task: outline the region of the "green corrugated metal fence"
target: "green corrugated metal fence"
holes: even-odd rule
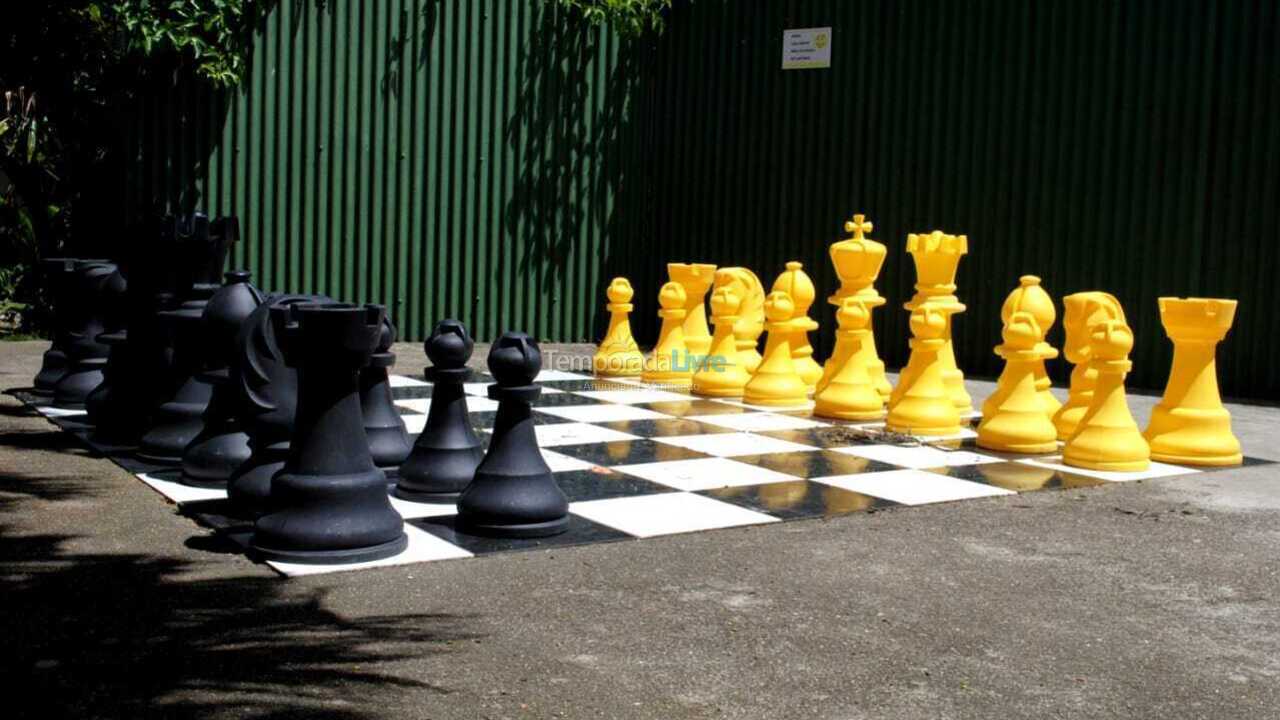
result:
[[[836,283],[825,252],[849,214],[866,211],[891,251],[879,287],[891,303],[877,314],[881,351],[891,366],[906,362],[906,312],[914,272],[903,249],[906,233],[938,229],[968,234],[972,251],[961,264],[959,293],[969,309],[956,323],[958,359],[970,374],[995,375],[1000,303],[1022,273],[1035,273],[1055,295],[1100,288],[1121,297],[1138,338],[1132,385],[1159,388],[1167,375],[1169,350],[1155,309],[1158,294],[1239,297],[1236,326],[1219,354],[1225,393],[1280,400],[1280,373],[1274,361],[1280,316],[1269,292],[1277,274],[1280,41],[1276,2],[874,2],[830,0],[749,3],[708,0],[678,7],[657,42],[629,43],[581,25],[546,2],[379,0],[367,2],[290,0],[277,7],[261,29],[244,91],[219,99],[185,87],[161,94],[141,111],[128,147],[137,161],[129,184],[134,215],[151,202],[240,214],[247,241],[235,253],[269,288],[313,291],[391,306],[407,337],[417,339],[441,316],[458,315],[483,339],[511,327],[553,340],[588,340],[601,330],[604,285],[614,273],[630,276],[638,291],[635,323],[642,340],[653,338],[656,291],[668,259],[748,265],[769,283],[789,258],[806,262],[823,298]],[[782,29],[830,25],[833,29],[831,69],[781,71]],[[832,343],[831,307],[818,302],[820,356]]]
[[[626,168],[637,131],[627,100],[641,74],[636,53],[623,50],[611,34],[563,21],[556,4],[539,2],[386,0],[319,2],[283,0],[259,30],[244,88],[225,99],[186,85],[156,92],[143,107],[128,145],[135,162],[130,184],[133,217],[158,205],[240,215],[246,241],[234,251],[233,263],[252,269],[259,283],[269,289],[322,292],[346,300],[387,304],[408,339],[421,339],[442,316],[461,317],[481,339],[515,327],[544,338],[585,338],[591,336],[604,252],[630,235],[613,226],[619,185],[631,181]]]

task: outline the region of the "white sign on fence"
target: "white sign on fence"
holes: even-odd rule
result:
[[[821,27],[819,28],[784,29],[783,45],[782,69],[830,68],[832,27]]]

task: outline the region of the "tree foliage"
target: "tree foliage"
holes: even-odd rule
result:
[[[24,0],[5,5],[0,24],[0,214],[0,266],[18,271],[0,274],[0,309],[27,304],[39,309],[34,269],[38,256],[80,249],[66,247],[71,238],[101,231],[91,219],[110,199],[94,189],[111,184],[112,152],[126,117],[120,110],[135,103],[141,88],[157,78],[193,77],[224,88],[243,81],[254,23],[274,4],[274,0],[121,0],[36,2]]]
[[[638,36],[648,32],[661,32],[664,26],[664,12],[671,7],[673,0],[559,0],[560,4],[581,13],[584,19],[593,24],[600,25],[607,24],[624,36]]]

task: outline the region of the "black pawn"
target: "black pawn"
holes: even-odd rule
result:
[[[413,448],[404,421],[393,403],[387,370],[395,364],[395,355],[389,350],[396,337],[396,329],[389,320],[384,320],[377,347],[368,364],[359,372],[360,400],[364,426],[368,441],[369,450],[375,464],[386,472],[390,482],[394,483],[398,475],[398,470]]]
[[[108,330],[102,310],[104,298],[115,290],[108,290],[114,275],[123,284],[114,264],[99,260],[73,260],[68,262],[71,273],[68,290],[71,320],[69,326],[65,351],[69,362],[67,370],[54,386],[54,402],[57,406],[69,408],[83,408],[87,398],[103,381],[109,348],[98,339]]]
[[[503,537],[540,537],[563,533],[568,527],[568,500],[556,483],[537,445],[531,405],[542,389],[532,383],[541,368],[541,356],[537,343],[524,333],[506,332],[493,344],[488,359],[488,366],[497,383],[488,387],[489,397],[500,402],[488,451],[477,469],[474,479],[459,497],[457,522],[460,529],[470,533]]]
[[[202,378],[212,386],[212,396],[203,417],[204,428],[183,450],[181,481],[185,484],[199,486],[224,486],[236,469],[250,457],[249,438],[237,416],[236,391],[231,382],[229,368],[238,333],[242,324],[262,302],[261,293],[249,282],[251,275],[245,271],[234,271],[226,273],[224,285],[210,300],[203,312],[201,324],[205,339],[205,351],[208,367]]]
[[[33,380],[34,392],[44,395],[52,395],[57,382],[67,373],[69,362],[66,348],[70,341],[69,331],[71,294],[71,284],[75,268],[73,258],[45,258],[40,263],[43,282],[52,308],[51,318],[54,330],[51,346],[43,355],[41,368]]]
[[[118,266],[113,274],[104,282],[102,301],[105,331],[96,337],[108,350],[107,360],[103,368],[103,381],[86,397],[85,406],[89,421],[94,422],[103,415],[103,410],[111,405],[112,387],[121,362],[117,348],[124,342],[127,317],[127,282],[121,270]]]
[[[456,502],[461,493],[472,480],[484,455],[482,445],[471,425],[463,385],[471,374],[466,364],[474,348],[474,342],[461,322],[452,319],[439,322],[424,344],[425,352],[433,365],[424,370],[424,377],[432,383],[430,408],[424,429],[417,439],[407,460],[402,464],[395,494],[404,499],[421,502]]]
[[[385,309],[374,305],[303,305],[293,306],[285,340],[286,360],[298,370],[298,411],[289,457],[283,470],[271,482],[270,512],[257,520],[250,547],[260,557],[269,560],[314,564],[363,562],[398,554],[408,545],[401,518],[388,501],[385,473],[374,465],[363,430],[358,385],[359,369],[367,364],[379,343]]]

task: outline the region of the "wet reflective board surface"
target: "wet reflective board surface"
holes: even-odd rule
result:
[[[745,406],[739,401],[701,398],[667,387],[650,387],[636,381],[601,380],[566,372],[543,372],[537,383],[544,388],[532,411],[537,441],[555,480],[570,504],[569,530],[548,538],[496,538],[473,534],[457,527],[455,506],[448,503],[418,503],[392,497],[391,504],[404,520],[409,543],[403,554],[375,562],[333,566],[307,566],[267,563],[285,576],[472,557],[496,553],[538,550],[733,527],[764,526],[778,522],[884,511],[904,506],[1068,489],[1205,472],[1211,470],[1156,463],[1141,473],[1106,473],[1065,466],[1059,453],[1028,456],[987,451],[976,446],[972,429],[941,440],[883,434],[880,424],[824,420],[805,408],[768,409]],[[216,553],[244,553],[254,519],[236,516],[223,489],[185,486],[177,468],[138,461],[127,448],[96,442],[83,410],[54,408],[44,398],[19,391],[12,394],[84,443],[90,451],[110,458],[214,534],[197,534],[184,540],[190,546]],[[431,407],[432,386],[420,377],[393,375],[390,384],[397,409],[411,434],[421,431]],[[486,396],[491,378],[477,372],[465,386],[471,423],[484,444],[489,442],[498,404]],[[1265,462],[1247,457],[1249,465]]]

